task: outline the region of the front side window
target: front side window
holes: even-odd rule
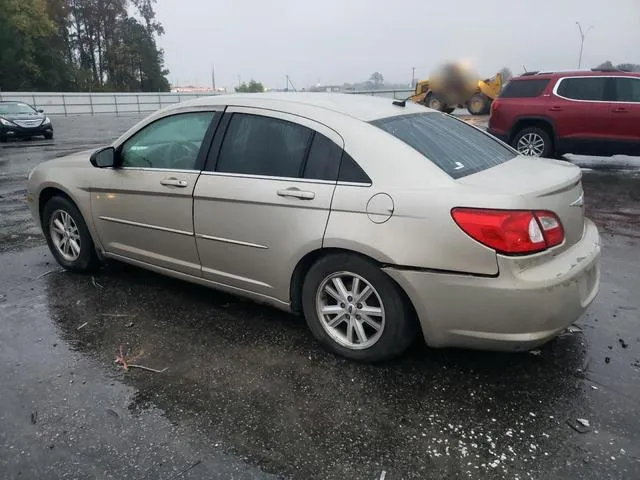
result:
[[[515,157],[515,152],[490,136],[469,125],[462,121],[441,113],[423,113],[417,114],[396,116],[373,121],[372,123],[409,145],[439,167],[449,175],[456,179],[487,169],[505,162]]]
[[[580,78],[568,78],[562,79],[557,90],[557,95],[570,99],[577,100],[602,101],[606,100],[605,92],[608,78],[604,77],[584,77]]]
[[[640,78],[620,77],[615,79],[616,89],[616,95],[615,100],[621,102],[627,102],[640,103]]]
[[[130,138],[123,145],[120,152],[123,167],[133,167],[171,169],[195,169],[198,156],[203,139],[215,113],[211,112],[195,112],[178,114],[160,119],[145,127]]]
[[[310,129],[298,124],[275,118],[263,116],[239,113],[234,113],[229,123],[219,155],[216,168],[218,172],[297,178],[301,176],[303,165],[313,133]]]

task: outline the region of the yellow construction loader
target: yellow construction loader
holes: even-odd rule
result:
[[[492,101],[499,95],[503,86],[503,79],[501,74],[497,73],[494,77],[482,80],[478,80],[477,76],[469,69],[459,64],[448,64],[433,74],[426,80],[419,81],[416,85],[415,94],[408,99],[442,112],[451,113],[456,108],[466,108],[473,115],[481,115],[489,113]]]

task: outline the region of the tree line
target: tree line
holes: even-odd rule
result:
[[[155,0],[0,0],[0,91],[169,91],[169,85],[162,50],[156,45],[156,38],[164,33],[163,27],[156,19],[154,8]]]

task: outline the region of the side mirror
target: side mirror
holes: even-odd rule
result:
[[[36,110],[39,112],[37,113],[44,113],[44,111],[45,110],[41,109]]]
[[[100,168],[104,168],[115,167],[115,160],[116,156],[114,147],[109,146],[96,151],[91,155],[90,160],[91,164],[95,167]]]

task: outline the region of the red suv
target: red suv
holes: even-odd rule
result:
[[[640,155],[640,73],[631,73],[618,70],[596,70],[589,71],[555,72],[529,72],[511,80],[499,97],[492,104],[488,132],[511,145],[522,154],[535,156],[552,157],[568,153],[607,156],[618,154]]]

